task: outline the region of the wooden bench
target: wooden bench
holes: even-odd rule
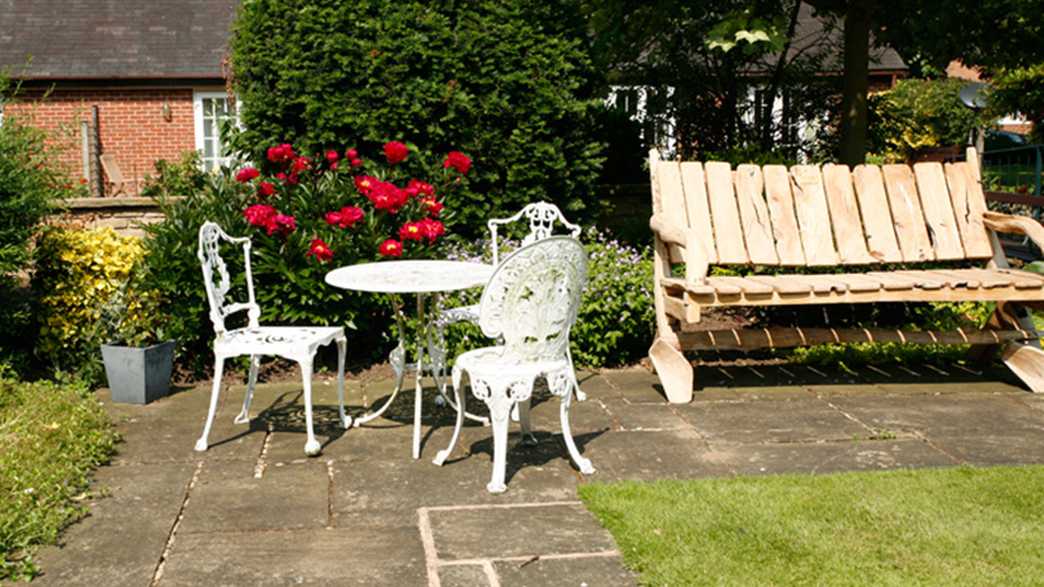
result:
[[[852,170],[844,165],[741,165],[733,170],[728,163],[663,161],[655,150],[650,153],[655,254],[654,277],[657,336],[648,353],[670,402],[691,401],[695,374],[684,352],[705,349],[755,350],[843,342],[899,342],[986,345],[1003,349],[1002,360],[1035,392],[1044,391],[1044,357],[1027,310],[1044,302],[1044,276],[1010,268],[996,232],[1024,234],[1044,248],[1044,227],[1032,219],[987,211],[976,152],[969,148],[967,162],[902,165],[861,165]],[[996,310],[985,330],[934,332],[878,329],[787,328],[699,330],[702,308],[737,306],[765,306],[938,301],[996,301]],[[753,266],[753,273],[746,276],[708,276],[711,265]],[[961,262],[962,268],[936,269],[940,262]],[[684,278],[671,269],[684,263]],[[932,261],[932,268],[913,268]],[[967,268],[969,259],[981,268]]]

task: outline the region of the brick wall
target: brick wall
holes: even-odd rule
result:
[[[47,96],[25,92],[18,102],[6,105],[3,115],[22,119],[49,132],[51,145],[60,162],[75,179],[83,176],[80,131],[80,120],[91,121],[91,107],[98,105],[101,152],[113,154],[126,180],[138,179],[153,172],[153,164],[160,159],[176,160],[184,151],[195,149],[192,89],[57,89]],[[163,112],[164,103],[170,106],[170,120],[165,119]],[[136,190],[129,186],[128,191],[132,193]]]

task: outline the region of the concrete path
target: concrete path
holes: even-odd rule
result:
[[[558,400],[540,396],[532,413],[540,443],[536,448],[513,447],[508,460],[509,491],[499,496],[486,493],[492,448],[488,428],[468,425],[456,452],[443,468],[429,462],[448,440],[452,413],[428,404],[422,460],[410,459],[412,392],[373,425],[347,431],[336,430],[335,386],[325,379],[318,384],[316,418],[325,449],[318,458],[305,458],[299,383],[261,385],[255,399],[251,425],[233,425],[245,386],[233,384],[226,390],[207,454],[191,451],[204,419],[209,390],[206,384],[144,407],[107,404],[125,439],[112,465],[97,471],[90,517],[66,530],[61,547],[42,549],[38,558],[44,573],[36,582],[46,585],[626,585],[636,580],[623,566],[612,539],[578,501],[577,486],[586,482],[796,472],[815,473],[912,467],[1044,462],[1044,401],[994,374],[932,373],[935,382],[927,383],[923,373],[864,371],[853,375],[812,369],[755,367],[699,370],[705,387],[688,406],[665,404],[653,376],[641,369],[584,374],[582,386],[591,399],[573,406],[573,424],[578,444],[599,471],[584,479],[570,464],[558,433]],[[392,384],[388,380],[353,381],[348,392],[353,413],[388,395]]]

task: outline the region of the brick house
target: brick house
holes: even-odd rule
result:
[[[199,149],[207,169],[222,163],[218,122],[233,115],[225,85],[224,64],[231,25],[239,0],[150,0],[142,3],[119,0],[0,0],[0,70],[23,83],[18,97],[3,106],[2,117],[16,117],[48,131],[55,155],[73,177],[84,177],[94,186],[99,175],[98,156],[108,153],[126,178],[136,180],[151,172],[157,159],[177,160],[187,150]],[[134,193],[134,184],[129,185],[126,193]]]

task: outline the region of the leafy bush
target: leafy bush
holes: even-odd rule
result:
[[[361,148],[372,148],[390,139],[407,139],[440,152],[457,147],[477,159],[471,189],[463,189],[446,204],[457,210],[458,231],[476,237],[490,213],[519,208],[530,201],[553,200],[575,217],[594,188],[600,165],[600,144],[591,138],[594,115],[601,103],[593,98],[592,69],[585,51],[586,35],[575,3],[485,0],[439,3],[416,0],[367,0],[333,3],[317,0],[263,0],[242,4],[231,44],[234,82],[241,101],[240,118],[245,127],[232,144],[255,160],[263,160],[262,146],[290,141],[310,154],[351,141]]]
[[[178,161],[172,162],[161,159],[154,164],[156,175],[145,175],[139,194],[144,197],[159,198],[185,196],[204,188],[206,184],[206,174],[202,171],[199,152],[194,150],[185,152]]]
[[[44,231],[39,239],[32,285],[38,305],[39,337],[37,343],[37,353],[52,370],[75,373],[86,382],[100,382],[103,372],[99,346],[117,338],[142,343],[141,335],[157,331],[162,318],[156,310],[158,301],[154,293],[147,293],[135,288],[128,293],[136,269],[142,261],[144,249],[139,238],[119,235],[111,228],[75,230],[52,227]],[[111,315],[114,303],[119,305],[116,316]]]
[[[166,220],[147,227],[146,245],[149,268],[143,281],[164,300],[162,308],[169,334],[179,342],[181,363],[196,375],[204,372],[212,358],[209,348],[213,332],[196,252],[198,228],[209,219],[233,236],[249,235],[252,240],[252,266],[256,298],[262,310],[261,322],[291,325],[348,325],[356,328],[350,348],[365,360],[380,356],[385,349],[381,332],[387,327],[388,301],[372,294],[345,291],[326,285],[324,275],[334,267],[390,257],[423,257],[435,254],[445,228],[439,219],[454,211],[442,208],[444,195],[467,186],[467,178],[472,171],[470,161],[458,151],[440,159],[400,143],[390,143],[373,159],[353,148],[332,150],[313,157],[299,156],[288,143],[265,150],[264,173],[252,167],[204,176],[204,186],[179,201],[161,198]],[[233,277],[233,295],[245,300],[242,251],[228,248],[222,253]],[[434,185],[416,178],[433,178]]]
[[[906,79],[898,82],[893,89],[870,96],[869,104],[869,151],[893,161],[911,161],[918,151],[926,148],[965,145],[970,130],[979,123],[978,116],[960,102],[959,93],[965,82],[955,79],[930,80]]]
[[[589,266],[588,282],[583,295],[577,321],[571,332],[571,351],[577,366],[597,368],[632,364],[644,356],[652,339],[655,323],[652,292],[652,260],[648,251],[621,244],[594,230],[589,230],[584,237]],[[452,357],[471,349],[492,344],[475,325],[460,323],[446,328],[447,356]],[[456,246],[450,251],[447,258],[470,261],[491,262],[491,248],[488,239]],[[444,297],[443,306],[447,308],[478,303],[481,293],[480,288],[450,294]],[[519,247],[519,241],[501,241],[502,254]],[[409,325],[416,327],[415,320]]]
[[[25,334],[31,325],[31,310],[28,297],[22,290],[18,273],[24,269],[29,257],[30,244],[39,227],[40,222],[50,210],[52,202],[75,192],[75,188],[53,165],[53,158],[48,157],[44,133],[8,116],[0,127],[0,302],[0,324],[5,325],[0,334],[0,363],[11,363],[24,370],[28,360],[28,346]],[[0,93],[6,85],[0,77]],[[4,100],[0,96],[0,109]]]
[[[23,384],[0,374],[0,469],[0,580],[29,578],[38,572],[31,555],[37,545],[54,543],[60,530],[85,513],[80,494],[88,488],[88,473],[111,456],[117,437],[100,405],[84,386],[44,382]]]
[[[989,112],[996,117],[1002,117],[1014,113],[1020,113],[1033,123],[1032,137],[1034,142],[1044,142],[1044,62],[1029,67],[1001,70],[991,81],[991,90],[989,94]]]

